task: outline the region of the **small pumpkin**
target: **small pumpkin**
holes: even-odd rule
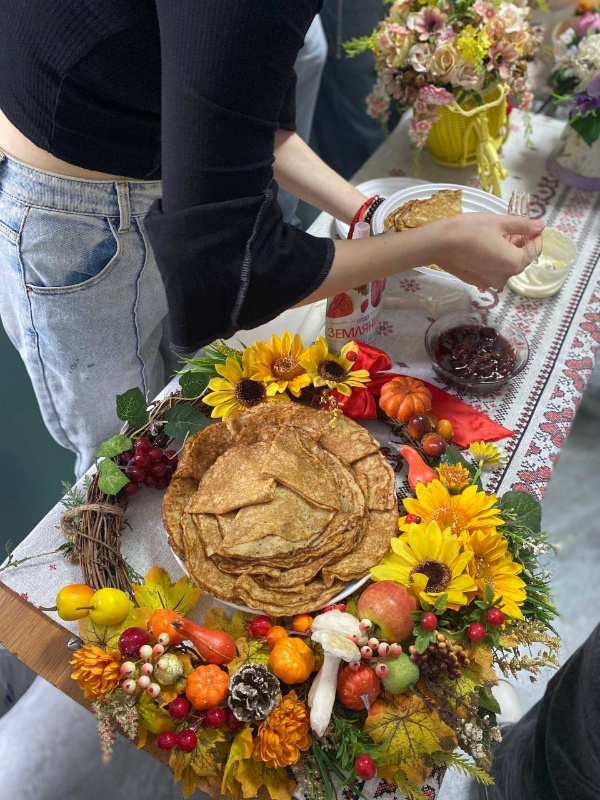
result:
[[[315,658],[313,652],[309,646],[299,638],[293,637],[287,637],[279,640],[272,649],[269,660],[270,665],[274,675],[287,684],[294,684],[301,683],[308,679],[315,666]]]
[[[379,406],[389,417],[402,423],[406,423],[413,415],[425,413],[431,409],[431,392],[420,380],[407,376],[396,376],[382,386],[379,402]]]
[[[380,693],[381,687],[380,679],[371,668],[364,664],[360,664],[356,669],[350,666],[346,666],[339,672],[337,682],[337,696],[341,703],[346,707],[357,710],[362,710],[369,707],[362,698],[366,695],[369,706],[373,704]]]
[[[213,663],[197,667],[187,678],[185,692],[188,700],[196,710],[205,710],[212,707],[221,705],[228,696],[229,675]]]

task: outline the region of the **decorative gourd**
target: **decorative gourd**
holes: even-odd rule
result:
[[[402,423],[406,423],[414,414],[423,414],[431,409],[431,392],[420,380],[406,376],[398,376],[383,384],[379,400],[379,406],[389,417]]]
[[[187,678],[185,692],[187,698],[194,708],[201,711],[212,707],[221,705],[228,696],[229,675],[213,663],[197,667]]]
[[[151,634],[156,638],[163,633],[169,635],[169,645],[175,645],[181,644],[185,638],[184,634],[173,626],[173,622],[181,620],[183,618],[174,611],[169,609],[158,609],[153,613],[148,622],[147,627]]]
[[[203,659],[211,664],[228,664],[236,655],[236,647],[232,636],[226,632],[219,629],[205,628],[185,618],[181,617],[172,622],[172,627],[183,634],[184,638],[190,641]]]
[[[408,482],[413,493],[416,489],[416,485],[420,483],[425,485],[434,480],[438,479],[438,475],[422,458],[416,449],[408,445],[402,445],[399,450],[400,453],[408,463],[409,467],[408,474]]]
[[[337,696],[341,703],[346,707],[357,710],[362,710],[369,707],[376,699],[380,692],[381,686],[380,680],[372,669],[364,664],[360,664],[357,669],[347,665],[339,672],[337,682]]]
[[[301,683],[307,680],[315,666],[315,658],[313,652],[309,646],[299,638],[293,637],[287,637],[278,641],[272,649],[269,660],[274,675],[287,684]]]

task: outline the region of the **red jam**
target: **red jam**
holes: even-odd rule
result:
[[[449,373],[463,379],[485,383],[504,379],[513,372],[516,362],[516,356],[513,348],[506,338],[501,335],[492,327],[474,324],[464,324],[449,329],[438,336],[435,345],[435,357],[438,364]]]

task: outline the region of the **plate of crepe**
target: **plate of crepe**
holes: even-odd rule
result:
[[[384,197],[393,196],[402,190],[426,183],[425,181],[418,180],[410,178],[397,176],[391,176],[373,179],[357,184],[356,188],[360,191],[367,197],[371,197],[377,195]],[[349,231],[349,224],[337,219],[335,221],[336,232],[341,239],[346,239]]]

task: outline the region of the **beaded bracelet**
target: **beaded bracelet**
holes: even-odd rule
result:
[[[385,199],[378,195],[374,195],[364,202],[360,207],[354,216],[350,224],[348,235],[347,239],[352,239],[356,224],[363,221],[370,224],[373,214],[376,209]]]
[[[369,224],[371,224],[372,219],[376,210],[386,199],[382,197],[377,197],[371,204],[368,208],[364,216],[363,221]]]

